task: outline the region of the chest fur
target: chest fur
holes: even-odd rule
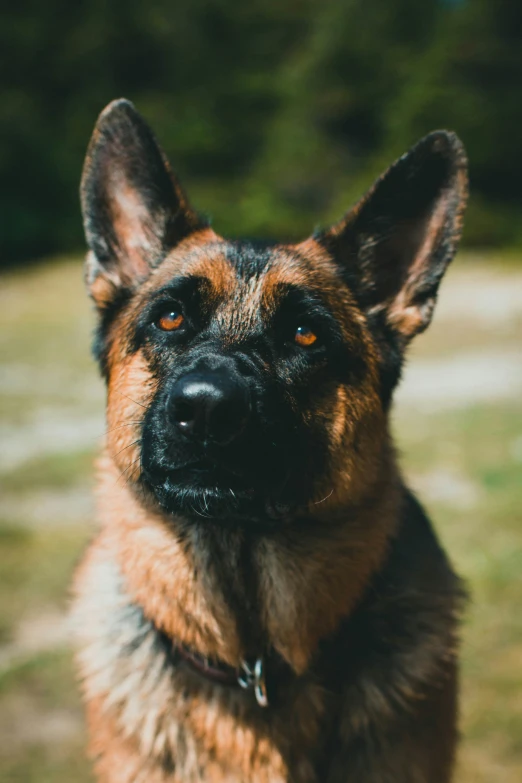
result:
[[[205,780],[277,782],[295,778],[305,783],[315,781],[314,763],[315,755],[309,748],[319,748],[325,708],[324,694],[319,686],[300,680],[299,686],[289,688],[281,705],[267,713],[258,706],[250,693],[205,681],[176,659],[165,638],[130,599],[125,589],[125,580],[102,537],[89,551],[77,576],[74,618],[79,645],[78,659],[87,706],[92,752],[97,758],[100,780],[114,781],[115,769],[121,769],[121,782],[142,780],[167,781],[199,781],[205,769]]]

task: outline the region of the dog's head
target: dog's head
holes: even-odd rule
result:
[[[376,486],[388,452],[386,414],[408,341],[429,324],[441,278],[455,251],[466,197],[466,162],[462,145],[455,135],[443,131],[430,134],[395,163],[339,224],[300,243],[289,245],[226,241],[214,233],[191,208],[147,125],[128,101],[113,102],[100,116],[88,150],[81,190],[85,229],[88,244],[87,283],[100,315],[95,350],[108,384],[108,449],[124,479],[171,514],[268,523],[327,507],[359,502]]]

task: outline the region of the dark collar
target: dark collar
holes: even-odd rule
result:
[[[258,706],[267,707],[269,703],[267,694],[266,677],[266,658],[262,656],[252,661],[243,661],[238,669],[216,659],[208,659],[198,653],[183,646],[176,646],[175,650],[181,659],[185,661],[191,668],[210,681],[232,687],[240,687],[246,690],[253,690]]]

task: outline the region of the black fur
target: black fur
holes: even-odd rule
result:
[[[273,543],[288,560],[289,584],[295,591],[309,587],[293,575],[303,551],[314,582],[324,566],[336,573],[337,582],[323,581],[302,612],[315,603],[326,615],[338,601],[341,613],[308,656],[308,667],[301,674],[289,655],[273,683],[271,711],[261,716],[241,701],[233,718],[256,727],[260,736],[273,725],[279,727],[271,738],[287,761],[289,781],[381,783],[449,783],[457,734],[457,628],[465,595],[420,505],[403,485],[390,443],[387,416],[409,340],[429,325],[441,278],[456,249],[466,194],[465,154],[456,135],[442,131],[428,135],[392,166],[341,222],[297,247],[267,243],[223,240],[211,234],[169,256],[170,251],[205,225],[188,204],[149,129],[130,104],[119,101],[103,113],[89,149],[82,188],[85,229],[91,253],[88,281],[100,312],[95,352],[105,376],[110,380],[110,341],[116,340],[125,363],[137,359],[143,364],[144,391],[149,395],[137,429],[140,469],[130,483],[133,500],[154,513],[165,530],[189,553],[194,572],[206,574],[197,589],[212,585],[233,617],[241,647],[252,658],[286,648],[266,617],[280,598],[266,587],[275,575],[262,572],[270,560],[262,544]],[[177,667],[166,636],[129,601],[125,631],[126,646],[116,653],[114,681],[120,664],[153,638],[150,666],[169,672]],[[320,729],[312,749],[291,713],[303,693],[321,693]],[[350,568],[362,577],[348,612],[344,596],[332,593]],[[164,315],[183,316],[173,331],[162,326]],[[171,751],[159,763],[169,775],[176,765]],[[293,730],[303,745],[291,750],[284,743]],[[222,263],[223,278],[212,278],[212,263]],[[299,772],[303,758],[314,775]],[[309,346],[295,338],[312,332]],[[336,491],[332,504],[317,509]]]
[[[111,110],[101,117],[97,126],[97,133],[88,151],[81,192],[86,239],[98,263],[106,267],[115,267],[126,251],[125,243],[114,227],[115,215],[114,191],[117,186],[125,186],[137,194],[147,216],[146,229],[153,247],[150,261],[152,265],[159,263],[164,249],[173,246],[189,233],[204,225],[204,221],[189,209],[185,208],[185,198],[149,128],[130,102],[122,100],[111,103]]]

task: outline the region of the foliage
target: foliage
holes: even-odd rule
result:
[[[214,215],[217,228],[225,233],[281,236],[305,234],[317,221],[336,218],[364,190],[379,169],[430,129],[443,126],[455,128],[469,148],[477,207],[471,206],[468,242],[501,244],[522,242],[516,218],[522,199],[518,176],[522,166],[522,148],[517,133],[522,124],[522,106],[518,89],[522,81],[522,5],[508,0],[375,0],[370,4],[361,0],[193,0],[189,2],[122,0],[46,0],[21,0],[2,9],[0,22],[0,217],[0,263],[83,246],[76,192],[83,155],[96,114],[110,99],[124,95],[134,101],[152,124],[199,208]]]

